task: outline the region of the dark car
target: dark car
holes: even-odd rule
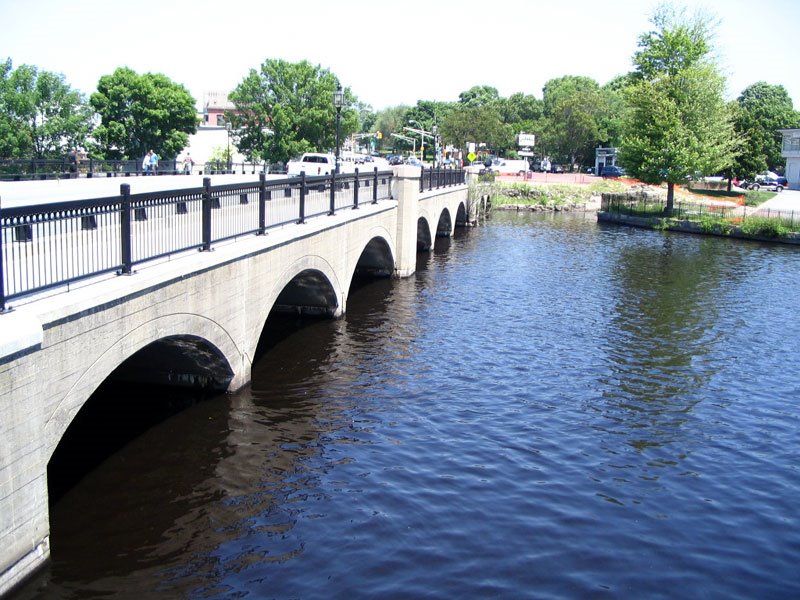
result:
[[[785,186],[779,183],[774,179],[758,179],[752,182],[742,181],[739,183],[739,187],[748,190],[758,191],[759,190],[764,190],[778,192],[782,192]]]
[[[616,177],[621,177],[625,176],[625,171],[621,168],[617,166],[613,165],[604,166],[601,172],[601,176],[604,178],[609,177],[609,178]]]
[[[551,166],[551,173],[564,173],[564,169],[562,165],[554,163]]]

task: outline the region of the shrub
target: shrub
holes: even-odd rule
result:
[[[749,217],[742,222],[740,227],[742,232],[747,235],[765,237],[785,237],[792,231],[781,219],[758,217]]]

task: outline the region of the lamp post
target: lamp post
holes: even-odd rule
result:
[[[335,161],[335,171],[337,175],[340,171],[340,122],[341,110],[344,104],[344,94],[341,85],[337,83],[337,88],[333,94],[333,104],[336,110],[336,138]]]
[[[438,132],[438,128],[436,124],[432,124],[433,144],[433,163],[434,167],[437,167],[439,162],[438,147],[438,141],[437,136]]]
[[[416,120],[410,118],[409,123],[415,123],[419,127],[421,131],[420,135],[421,141],[420,149],[421,153],[420,160],[424,162],[424,129],[423,125]]]
[[[231,169],[231,159],[230,144],[231,124],[228,120],[226,123],[227,137],[227,152],[226,156],[227,160],[227,173],[230,173]]]

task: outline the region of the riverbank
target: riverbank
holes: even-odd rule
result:
[[[784,192],[755,207],[726,200],[711,199],[700,197],[677,199],[669,214],[665,214],[666,202],[664,197],[651,191],[641,190],[637,192],[631,191],[623,194],[613,193],[603,194],[600,209],[597,214],[598,221],[665,231],[671,231],[796,245],[800,244],[800,191]]]

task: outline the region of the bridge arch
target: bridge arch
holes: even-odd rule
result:
[[[221,389],[240,387],[250,377],[250,358],[239,350],[230,334],[216,322],[196,314],[176,313],[151,319],[128,332],[100,353],[61,399],[45,423],[46,456],[49,460],[72,421],[94,392],[115,373],[122,378],[144,377],[141,370],[147,364],[149,353],[167,351],[167,358],[160,354],[161,373],[165,376],[159,383],[182,385],[198,385],[202,383]],[[151,375],[149,382],[155,382]]]
[[[395,274],[396,254],[393,237],[384,227],[373,227],[363,236],[356,247],[362,248],[347,282],[347,290],[352,283],[353,277],[357,275],[369,275],[375,277],[387,277]]]

